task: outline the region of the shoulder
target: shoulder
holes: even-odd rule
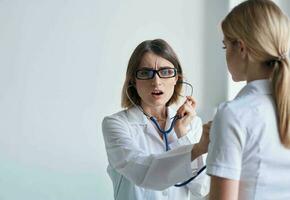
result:
[[[128,125],[145,124],[146,124],[146,116],[136,107],[132,107],[121,111],[105,117],[103,120],[103,124],[108,124],[109,126],[112,122],[114,124],[119,123]]]
[[[123,110],[121,111],[105,117],[104,118],[102,122],[102,129],[103,137],[105,141],[106,144],[113,143],[115,143],[117,139],[118,140],[123,137],[127,137],[130,132],[130,126],[128,125],[127,114],[127,110]]]
[[[217,110],[217,114],[222,117],[226,117],[235,118],[240,120],[245,119],[249,116],[251,116],[255,110],[257,104],[259,104],[260,100],[255,97],[254,95],[248,94],[250,95],[239,96],[234,99],[233,100],[224,102],[219,105]]]
[[[129,111],[127,109],[123,109],[125,110],[122,110],[118,112],[112,114],[104,117],[104,119],[113,118],[122,118],[126,117],[127,114],[125,114]]]
[[[235,101],[227,101],[222,103],[218,106],[217,111],[215,118],[225,119],[232,118],[236,118],[239,114],[237,113],[241,112],[242,114],[241,110],[240,112],[241,108],[239,105],[239,102]]]
[[[219,105],[218,109],[213,121],[212,130],[210,131],[214,132],[213,137],[216,137],[216,140],[219,140],[223,137],[227,138],[228,137],[241,137],[241,135],[245,135],[246,133],[247,124],[248,116],[249,113],[245,105],[241,105],[240,102],[234,101],[229,101],[223,103]]]
[[[128,117],[127,116],[127,112],[129,111],[125,110],[121,110],[123,111],[120,111],[116,113],[106,116],[104,118],[102,122],[103,129],[105,127],[109,127],[113,125],[113,124],[120,123],[124,123],[126,122]]]
[[[111,119],[122,118],[126,118],[127,112],[129,112],[125,109],[123,110],[122,110],[118,112],[112,114],[104,117],[104,120]]]
[[[265,114],[265,112],[272,111],[275,106],[274,107],[274,102],[271,95],[254,95],[250,94],[240,97],[238,97],[231,101],[227,101],[222,103],[218,106],[216,117],[222,119],[224,120],[222,121],[229,120],[235,120],[239,121],[239,123],[245,126],[247,126],[253,124],[253,120],[263,119]]]

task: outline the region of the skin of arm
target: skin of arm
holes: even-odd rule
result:
[[[228,179],[215,176],[211,176],[211,184],[210,189],[209,200],[238,200],[239,182],[240,181]]]
[[[209,123],[203,125],[203,130],[202,135],[199,142],[194,145],[191,152],[191,161],[195,160],[197,158],[203,154],[204,154],[208,152],[209,138],[209,134],[212,121],[207,122]]]

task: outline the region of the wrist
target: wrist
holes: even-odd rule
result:
[[[177,128],[175,131],[178,138],[180,138],[186,135],[187,133],[187,129],[183,128]]]
[[[198,143],[196,143],[196,145],[195,143],[191,152],[191,158],[192,162],[194,160],[203,154],[206,153],[206,152],[202,146],[203,145],[201,145]]]

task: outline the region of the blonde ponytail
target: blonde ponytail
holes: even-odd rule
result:
[[[277,108],[278,118],[278,122],[279,134],[281,142],[286,148],[290,148],[290,67],[289,58],[286,56],[280,59],[280,61],[277,61],[276,65],[273,72],[271,79],[272,80],[273,92]]]

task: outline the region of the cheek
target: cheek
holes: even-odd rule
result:
[[[226,60],[228,66],[230,62],[230,55],[228,51],[226,53]]]
[[[228,51],[226,54],[226,58],[227,66],[229,71],[232,72],[233,69],[232,68],[234,64],[233,63],[233,57],[232,59],[233,55],[231,55]]]
[[[174,92],[175,84],[176,86],[176,81],[174,80],[172,81],[171,81],[168,83],[166,88],[168,88],[166,89],[172,93]]]
[[[142,98],[143,98],[145,97],[149,90],[148,88],[150,88],[150,84],[146,82],[144,81],[145,82],[141,81],[136,81],[136,85],[135,85],[138,95]],[[149,86],[147,85],[149,84]]]
[[[140,92],[141,94],[144,89],[144,85],[138,81],[136,81],[136,85],[135,86],[138,93],[140,96]]]

